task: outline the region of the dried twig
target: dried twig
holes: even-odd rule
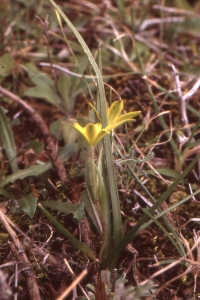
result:
[[[154,297],[166,287],[172,283],[173,282],[181,278],[185,275],[191,273],[193,266],[189,266],[187,270],[184,272],[171,279],[164,284],[156,290],[157,291],[153,293],[150,297],[146,298],[146,300],[152,300],[156,298]]]
[[[51,135],[47,126],[42,117],[22,99],[11,92],[0,86],[0,93],[8,97],[19,104],[31,117],[37,124],[45,138],[47,149],[48,147],[50,157],[53,163],[62,182],[66,182],[66,172],[64,166],[64,165],[56,150],[56,146]]]
[[[72,283],[63,293],[63,294],[56,299],[57,300],[63,300],[73,289],[87,274],[89,272],[85,269],[86,270],[83,270],[80,274]]]
[[[199,14],[183,9],[172,7],[165,6],[161,5],[153,5],[152,7],[153,9],[157,9],[162,11],[167,12],[171,14],[172,13],[180,15],[189,16],[199,18],[200,16]]]
[[[42,20],[39,16],[35,15],[36,18],[39,19],[40,22],[42,26],[42,35],[44,40],[46,44],[49,44],[47,36],[48,36],[48,31],[49,23],[48,18],[49,16],[47,15],[44,22],[43,20],[42,22]]]
[[[64,259],[64,261],[73,278],[74,279],[76,279],[76,277],[74,273],[66,259]],[[90,299],[83,288],[80,284],[79,282],[78,285],[83,293],[87,300],[91,300]]]
[[[32,246],[34,249],[34,251],[36,254],[37,255],[44,259],[47,264],[51,265],[52,268],[57,269],[60,271],[63,270],[62,264],[58,261],[49,253],[45,252],[42,248],[39,247],[34,243],[33,242]],[[23,236],[24,236],[25,240],[24,239],[24,244],[26,244],[26,239],[29,242],[31,242],[31,238],[24,233],[21,229],[19,229],[17,225],[12,222],[8,217],[7,219],[8,223],[14,228],[14,230],[18,232]]]
[[[173,64],[170,64],[171,67],[173,71],[173,74],[175,82],[178,95],[179,105],[180,113],[180,117],[182,125],[186,127],[187,136],[189,137],[191,135],[191,131],[188,125],[189,124],[186,109],[186,102],[184,101],[182,92],[180,83],[179,74],[179,73]]]
[[[173,278],[168,281],[163,285],[157,289],[155,293],[154,293],[149,297],[145,300],[149,300],[154,299],[155,296],[164,288],[169,285],[173,282],[180,278],[189,273],[193,273],[197,268],[192,265],[186,269],[186,271]],[[148,279],[140,283],[141,286],[143,286],[149,282],[151,280],[159,275],[160,275],[171,269],[185,259],[185,257],[181,257],[181,258],[173,262],[155,273]],[[196,248],[197,248],[200,242],[200,237],[199,237],[195,240],[195,244],[192,246],[191,250],[188,246],[188,241],[185,245],[187,250],[186,256],[190,257],[191,258],[190,261],[195,263],[194,259],[193,258],[192,251]],[[180,235],[182,239],[183,237],[180,231]],[[199,266],[199,265],[198,261],[196,265]],[[185,240],[186,241],[184,238],[183,241]]]
[[[143,21],[139,26],[139,30],[142,31],[146,30],[147,28],[147,27],[163,23],[180,23],[185,21],[185,18],[183,17],[167,17],[162,19],[160,18],[148,19]],[[137,27],[137,24],[136,25]]]
[[[40,296],[39,289],[34,271],[26,255],[18,238],[16,234],[9,224],[7,220],[7,218],[5,214],[0,210],[0,220],[13,241],[13,243],[11,242],[9,243],[12,251],[16,258],[22,263],[26,266],[28,266],[28,269],[24,272],[26,276],[28,289],[30,296],[31,300],[41,300]]]
[[[186,101],[187,100],[194,95],[197,90],[199,89],[200,85],[200,79],[198,79],[196,83],[194,85],[183,97],[183,101]]]

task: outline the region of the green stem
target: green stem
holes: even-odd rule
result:
[[[107,171],[105,167],[105,164],[102,163],[103,161],[104,154],[102,150],[103,150],[103,145],[102,145],[99,157],[98,172],[99,170],[99,185],[101,204],[101,214],[102,234],[102,243],[99,254],[99,258],[100,262],[102,260],[104,256],[107,256],[111,249],[111,230],[110,209],[110,205],[109,192],[106,188],[107,176]]]
[[[85,155],[85,181],[88,197],[89,202],[90,204],[90,208],[93,213],[93,216],[95,220],[98,227],[98,231],[101,236],[102,234],[102,228],[100,220],[100,203],[97,202],[100,201],[98,197],[98,193],[97,180],[98,180],[96,166],[94,160],[94,147],[87,146],[86,152]]]
[[[106,161],[106,165],[107,169],[109,186],[110,196],[112,208],[113,228],[113,245],[114,247],[121,241],[122,237],[122,223],[120,207],[120,203],[117,185],[116,178],[116,176],[114,168],[113,158],[111,146],[110,138],[108,135],[104,137],[104,145]],[[116,266],[118,259],[118,255],[116,255],[114,260],[112,262],[109,267],[112,269]]]

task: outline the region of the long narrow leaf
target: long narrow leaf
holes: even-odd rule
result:
[[[183,256],[183,253],[181,252],[179,247],[177,243],[172,237],[169,233],[163,226],[160,222],[156,220],[156,218],[151,215],[148,210],[144,209],[142,209],[145,214],[147,214],[148,217],[152,219],[155,224],[159,227],[171,242],[178,252],[179,252],[180,256]]]
[[[0,109],[0,130],[1,134],[0,137],[3,143],[3,147],[4,147],[6,154],[10,163],[11,168],[13,173],[15,173],[18,169],[18,167],[16,157],[16,151],[14,139],[10,124],[6,116],[5,111],[1,106]]]
[[[97,260],[93,251],[87,245],[83,243],[78,241],[69,231],[65,228],[53,217],[51,215],[41,204],[40,202],[38,205],[38,206],[42,211],[48,219],[58,230],[61,233],[70,241],[73,247],[83,252],[84,253],[94,261],[96,262]]]
[[[18,179],[23,179],[30,176],[37,176],[52,168],[53,166],[52,162],[48,162],[42,165],[35,165],[23,170],[19,170],[13,174],[8,176],[0,183],[0,187],[2,187],[11,182],[13,182]],[[59,155],[63,161],[69,159],[74,151],[75,149],[75,144],[69,144],[71,145],[64,146],[62,150],[60,151]]]

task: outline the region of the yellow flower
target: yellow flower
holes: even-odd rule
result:
[[[132,118],[142,113],[140,111],[136,111],[127,113],[122,115],[120,115],[123,109],[123,101],[114,101],[111,106],[107,110],[107,116],[108,124],[103,130],[102,128],[102,124],[99,122],[95,124],[94,123],[90,123],[83,127],[77,123],[76,123],[72,126],[76,129],[83,135],[90,146],[95,146],[105,135],[118,126],[125,122],[130,121],[134,121],[136,120]],[[100,118],[96,110],[92,104],[88,104],[94,109],[100,120]]]
[[[79,131],[84,137],[90,146],[94,146],[108,133],[106,130],[102,129],[102,125],[100,122],[95,124],[93,123],[89,123],[84,127],[83,127],[77,123],[74,123],[73,127]]]
[[[125,122],[131,121],[135,121],[135,119],[132,119],[141,113],[141,111],[137,111],[126,113],[122,115],[120,115],[123,109],[123,101],[114,101],[110,107],[110,108],[107,109],[107,115],[108,125],[105,129],[106,131],[110,131],[120,125]]]

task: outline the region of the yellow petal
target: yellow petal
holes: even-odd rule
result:
[[[83,127],[77,123],[76,123],[72,126],[79,131],[84,137],[89,145],[91,146],[95,146],[108,132],[105,130],[103,129],[102,131],[102,125],[100,122],[95,124],[93,123],[89,123],[84,127]]]
[[[100,133],[99,131],[99,133],[93,141],[93,144],[90,146],[95,146],[105,135],[109,133],[108,131],[107,133],[107,131],[103,129],[103,131],[102,129]]]
[[[75,123],[71,126],[78,130],[81,134],[85,135],[85,127],[82,127],[79,123]]]
[[[71,126],[75,128],[75,129],[79,131],[79,133],[81,133],[84,138],[85,138],[88,143],[89,143],[86,132],[86,127],[82,127],[80,124],[76,123],[73,124],[75,125]]]
[[[108,110],[107,113],[108,124],[109,124],[116,120],[119,116],[122,111],[123,107],[123,101],[114,101]]]
[[[89,139],[91,139],[95,137],[101,130],[102,128],[102,124],[100,123],[95,123],[97,124],[91,123],[90,123],[86,125],[86,134]]]
[[[107,127],[106,126],[105,130],[109,131],[115,128],[125,122],[131,121],[135,121],[135,119],[131,119],[134,117],[140,114],[142,112],[138,111],[134,111],[136,112],[131,112],[124,114],[120,116],[111,123],[109,123]]]

